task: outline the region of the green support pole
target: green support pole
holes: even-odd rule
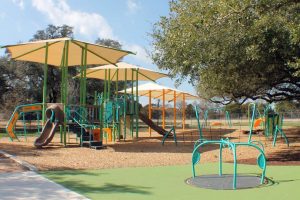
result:
[[[65,66],[64,68],[65,62],[65,48],[64,46],[63,53],[63,59],[61,69],[62,76],[61,81],[61,102],[63,105],[63,109],[65,112],[65,101],[64,103],[65,97],[64,97],[65,95],[65,82],[64,84],[65,78]],[[61,142],[64,143],[63,137],[64,131],[64,127],[65,119],[64,122],[62,126],[62,131]]]
[[[86,74],[87,64],[87,44],[85,44],[84,49],[84,64],[83,79],[84,84],[83,87],[83,106],[87,105],[86,104],[86,98],[87,82]]]
[[[104,110],[103,101],[103,93],[101,97],[102,98],[100,102],[99,101],[100,105],[99,104],[100,114],[99,119],[100,121],[100,140],[103,141],[103,108]]]
[[[107,93],[107,69],[105,69],[105,74],[104,87],[104,100],[108,99],[107,98],[106,91]]]
[[[121,131],[120,115],[119,114],[120,110],[118,110],[117,116],[116,116],[118,120],[117,119],[117,124],[118,128],[117,129],[118,133],[118,137],[120,141]],[[115,94],[117,101],[118,102],[120,101],[118,99],[118,89],[119,73],[119,69],[117,69],[116,74],[116,86],[115,90],[116,88]],[[116,109],[121,109],[121,107],[120,107]],[[119,106],[121,105],[118,103],[118,107]],[[123,138],[124,140],[124,135]]]
[[[111,71],[109,68],[108,73],[108,94],[107,92],[108,96],[108,99],[110,99],[111,91],[110,92],[111,88],[110,85],[111,87],[111,79],[110,81],[111,77]]]
[[[46,42],[45,51],[45,57],[44,70],[44,74],[43,91],[43,101],[42,118],[42,123],[46,122],[45,121],[45,115],[46,107],[47,91],[47,87],[48,71],[48,45],[49,47],[48,42]]]
[[[67,97],[68,97],[67,92],[68,74],[68,61],[69,41],[65,41],[64,56],[63,73],[63,92],[63,99],[64,113],[67,113],[67,102],[68,104]],[[65,116],[64,120],[63,129],[63,141],[65,147],[67,142],[66,134],[66,130],[67,120]]]
[[[118,98],[118,83],[119,79],[118,81],[119,77],[119,69],[117,69],[116,76],[116,90],[115,95],[116,93],[116,98]]]
[[[136,138],[138,138],[139,124],[139,111],[138,104],[139,100],[138,93],[138,76],[139,72],[138,74],[138,69],[136,69],[136,98],[135,107],[136,113],[135,111],[136,123]]]
[[[233,181],[233,189],[236,189],[237,172],[237,161],[236,150],[236,146],[235,144],[231,145],[233,146],[232,150],[233,152],[234,162],[234,166]]]
[[[83,104],[83,89],[84,83],[82,82],[84,82],[83,78],[84,66],[84,48],[81,48],[81,61],[80,76],[80,106],[84,105]]]
[[[39,113],[37,113],[37,129],[38,133],[37,131],[38,135],[37,133],[38,137],[40,134],[40,121],[39,123],[40,120]]]
[[[124,111],[123,115],[124,119],[124,141],[126,138],[126,121],[127,105],[127,69],[125,69],[125,85],[124,100]]]
[[[130,126],[131,137],[133,138],[133,122],[134,106],[134,98],[133,94],[134,94],[133,92],[134,78],[133,79],[134,75],[133,68],[131,71],[131,94],[132,102],[130,102],[130,108],[131,112],[130,119],[131,117],[130,122],[131,123]]]
[[[64,93],[64,70],[65,54],[65,48],[64,46],[62,54],[61,67],[60,65],[61,69],[60,67],[61,73],[61,86],[60,84],[61,88],[61,103],[63,103],[64,97],[63,99]]]

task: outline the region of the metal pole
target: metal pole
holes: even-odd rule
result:
[[[83,104],[83,90],[84,82],[83,77],[84,73],[83,75],[84,69],[84,48],[81,48],[81,61],[80,76],[80,106],[84,105]]]
[[[139,126],[139,103],[138,88],[138,73],[139,75],[138,70],[139,70],[137,67],[136,72],[136,101],[135,103],[136,111],[135,115],[136,113],[136,138],[138,138]]]
[[[151,96],[151,90],[149,90],[149,99],[148,110],[148,114],[150,121],[152,117],[152,112],[151,105],[152,107]],[[151,128],[149,125],[149,134],[151,138]]]
[[[106,94],[107,90],[107,69],[105,69],[105,74],[104,87],[104,100],[106,100],[107,96]]]
[[[110,92],[111,88],[110,86],[111,84],[111,79],[110,81],[111,77],[111,71],[109,68],[108,73],[108,99],[110,99],[111,90]]]
[[[162,126],[164,130],[165,128],[165,89],[163,89],[163,99],[162,114]]]
[[[130,103],[131,113],[130,118],[131,116],[130,124],[131,122],[130,128],[131,136],[133,139],[133,122],[134,106],[134,100],[133,91],[134,77],[133,79],[134,75],[133,68],[131,71],[131,95],[132,101]]]
[[[48,71],[48,42],[46,42],[45,51],[45,57],[44,70],[44,74],[43,91],[43,101],[42,118],[42,123],[46,122],[45,121],[45,115],[46,107],[47,91],[47,87]]]
[[[83,79],[84,84],[83,89],[83,104],[85,107],[86,103],[86,98],[87,82],[86,74],[87,64],[87,44],[85,44],[84,49],[85,47],[84,56],[84,64]]]
[[[64,81],[63,83],[64,79],[64,70],[63,66],[64,68],[65,53],[65,46],[64,46],[62,54],[63,54],[62,56],[61,65],[61,69],[60,67],[61,73],[61,103],[63,103],[63,99],[65,98],[63,98],[64,94],[64,89],[63,85],[64,87]]]
[[[116,90],[115,95],[116,93],[116,98],[118,98],[118,88],[119,74],[119,69],[117,69],[116,76]]]
[[[123,115],[124,119],[124,141],[126,138],[126,122],[127,106],[127,69],[125,69],[125,85],[124,100],[124,111]]]
[[[68,62],[69,46],[69,41],[66,41],[65,55],[64,70],[64,113],[67,113],[68,97],[67,93],[68,91]],[[64,146],[66,146],[67,140],[66,136],[66,132],[67,120],[65,116],[64,118],[63,134],[64,140]]]
[[[185,116],[186,118],[185,111],[185,95],[183,92],[183,101],[182,110],[183,108],[182,112],[182,116],[183,120],[182,118],[183,123],[182,126],[183,130],[185,130]]]
[[[174,125],[173,125],[176,130],[176,91],[174,91],[174,101],[173,99],[174,103],[174,108],[173,112],[174,118]]]

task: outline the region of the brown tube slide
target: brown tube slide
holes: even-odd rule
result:
[[[165,136],[164,135],[168,132],[166,130],[159,126],[158,126],[150,119],[145,115],[141,113],[139,113],[139,118],[146,124],[155,131],[161,135]]]
[[[58,105],[52,105],[47,108],[46,113],[47,120],[46,123],[43,128],[42,131],[41,135],[35,140],[34,145],[35,147],[40,148],[49,144],[52,140],[55,134],[56,127],[64,122],[64,113]]]

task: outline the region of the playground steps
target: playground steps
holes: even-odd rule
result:
[[[80,137],[81,133],[81,126],[75,123],[71,123],[73,124],[69,124],[69,131],[70,131],[76,134],[77,137]]]
[[[81,146],[86,147],[88,147],[94,149],[100,149],[105,148],[102,141],[98,141],[93,139],[93,135],[91,135],[90,131],[83,128],[78,124],[74,123],[70,124],[69,125],[69,130],[76,134],[77,137],[81,137]]]

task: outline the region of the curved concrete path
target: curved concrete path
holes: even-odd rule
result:
[[[29,200],[27,199],[34,200],[59,200],[87,200],[87,198],[60,185],[44,177],[36,172],[37,168],[34,166],[17,158],[17,157],[0,150],[0,170],[2,169],[2,173],[0,172],[0,199],[3,200]]]
[[[20,200],[24,199],[29,200],[27,199],[36,200],[44,199],[51,200],[58,200],[56,199],[65,200],[63,199],[70,200],[86,200],[88,199],[58,184],[51,181],[43,176],[31,171],[25,171],[27,172],[7,173],[0,174],[0,200]]]

